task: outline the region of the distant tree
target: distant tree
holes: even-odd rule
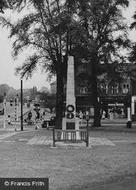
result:
[[[52,113],[54,108],[55,108],[56,102],[56,95],[55,94],[51,94],[42,92],[38,93],[40,94],[40,99],[42,102],[42,106],[46,108],[49,108],[51,113]]]
[[[43,86],[42,88],[41,86],[40,92],[48,93],[49,91],[49,89],[47,87]]]
[[[133,42],[131,48],[130,57],[129,58],[132,63],[136,64],[136,42]],[[136,30],[136,10],[133,16],[133,22],[131,24],[130,29],[132,30]]]
[[[133,86],[134,89],[135,87],[134,88],[135,84],[134,84],[136,81],[136,41],[132,41],[134,42],[131,42],[131,47],[129,55],[129,60],[128,58],[130,65],[130,66],[128,65],[125,70],[125,71],[131,79]],[[133,16],[133,21],[130,26],[131,31],[132,30],[136,30],[136,10]]]

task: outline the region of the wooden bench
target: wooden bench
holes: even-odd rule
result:
[[[55,143],[58,142],[71,142],[75,143],[78,142],[76,143],[81,142],[85,142],[87,147],[89,146],[89,140],[88,129],[74,130],[62,130],[53,128],[53,145],[55,148]]]

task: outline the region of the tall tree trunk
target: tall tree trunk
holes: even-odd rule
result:
[[[100,127],[101,126],[101,122],[100,109],[100,105],[98,96],[97,87],[97,82],[95,77],[93,80],[94,85],[93,86],[93,99],[94,113],[94,119],[93,126],[96,127]]]
[[[56,124],[55,128],[58,129],[62,129],[62,125],[63,109],[63,73],[62,68],[62,64],[61,62],[58,64],[59,66],[57,70],[57,79],[56,83],[57,81],[57,85],[56,100]]]
[[[92,45],[94,45],[94,53],[91,52],[92,56],[92,78],[91,76],[92,81],[91,79],[92,85],[92,93],[94,95],[90,98],[92,99],[93,96],[93,102],[94,112],[94,120],[93,125],[94,127],[98,127],[101,126],[100,108],[99,102],[98,99],[97,82],[97,62],[98,64],[97,58],[97,54],[96,45],[91,43],[90,49],[91,48],[92,50]],[[88,40],[89,38],[88,22],[86,16],[84,19],[84,25],[86,29]]]
[[[101,126],[101,121],[100,110],[100,106],[98,94],[97,83],[97,55],[94,53],[92,61],[92,78],[91,76],[92,80],[92,91],[93,97],[92,95],[94,110],[94,120],[93,125],[94,127],[98,127]]]

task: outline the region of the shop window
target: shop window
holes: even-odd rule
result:
[[[127,84],[127,89],[129,89],[129,84]]]
[[[106,95],[108,92],[108,84],[106,84],[105,89]]]
[[[100,91],[102,94],[106,94],[106,85],[104,84],[100,84],[99,89],[100,87]]]
[[[111,93],[114,94],[118,94],[119,93],[119,89],[118,85],[114,85],[116,86],[112,86],[111,89]]]
[[[81,87],[80,90],[80,94],[87,94],[88,90],[87,87]]]

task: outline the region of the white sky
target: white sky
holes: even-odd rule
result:
[[[12,45],[11,41],[12,40],[8,39],[8,31],[5,29],[1,29],[1,26],[0,29],[0,84],[6,83],[7,84],[10,86],[14,87],[15,89],[19,89],[20,87],[20,81],[19,77],[15,76],[15,68],[17,65],[22,63],[22,59],[14,60],[13,59],[11,55]],[[26,81],[25,79],[24,84],[24,88],[32,88],[33,86],[37,86],[38,90],[39,89],[44,86],[48,87],[49,89],[49,82],[46,81],[47,75],[45,74],[40,73],[42,72],[38,72],[33,75],[32,79]],[[124,15],[127,19],[128,17],[128,22],[130,22],[134,11],[136,10],[136,0],[130,0],[130,5],[128,10],[124,12]],[[133,32],[130,32],[130,38],[135,41],[136,41],[136,33],[135,31],[131,31]]]
[[[0,84],[6,83],[7,84],[10,86],[14,87],[16,89],[20,88],[20,80],[19,76],[15,76],[15,67],[20,64],[21,66],[22,60],[23,59],[19,59],[15,61],[12,57],[11,54],[12,49],[12,45],[11,41],[8,37],[8,31],[5,29],[1,29],[0,27]],[[46,79],[47,77],[47,75],[37,71],[38,72],[33,75],[32,79],[27,80],[24,80],[24,88],[31,88],[36,85],[39,90],[42,86],[45,86],[49,88],[49,84]]]

